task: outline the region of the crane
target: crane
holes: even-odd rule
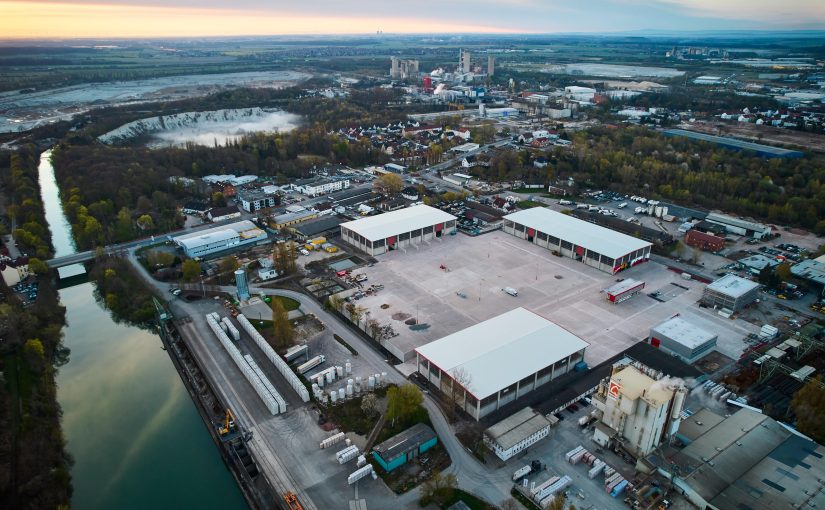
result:
[[[302,506],[298,500],[296,495],[288,490],[283,496],[284,500],[288,505],[290,510],[303,510]]]

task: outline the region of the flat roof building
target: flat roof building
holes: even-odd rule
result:
[[[560,326],[524,308],[520,307],[415,349],[417,357],[417,371],[444,394],[454,398],[457,405],[477,420],[538,387],[570,371],[576,363],[582,360],[588,343]]]
[[[239,222],[179,236],[173,237],[173,241],[183,249],[187,256],[192,258],[203,257],[263,240],[267,238],[266,232],[258,227],[251,221],[245,220]]]
[[[269,193],[260,189],[254,190],[240,190],[236,192],[236,198],[242,208],[248,212],[254,212],[266,208],[275,207],[279,202],[279,197],[275,194]]]
[[[437,444],[437,437],[434,431],[428,426],[423,423],[419,423],[374,447],[372,453],[376,462],[382,466],[385,471],[389,472],[414,459]]]
[[[418,205],[378,215],[371,216],[341,224],[341,238],[346,242],[373,256],[435,239],[442,238],[444,234],[455,232],[456,217],[438,209],[425,205]]]
[[[701,302],[708,306],[723,308],[733,311],[738,311],[753,302],[758,296],[760,286],[758,283],[730,274],[729,274],[708,285],[704,290]]]
[[[505,216],[503,228],[505,232],[568,257],[581,261],[600,270],[613,274],[642,262],[649,260],[652,247],[651,243],[542,207],[537,207],[516,212]]]
[[[693,363],[707,354],[716,347],[718,334],[711,333],[688,322],[678,317],[674,317],[650,329],[649,340],[650,344],[681,359],[687,363]]]
[[[529,407],[526,407],[484,431],[483,443],[502,460],[506,461],[543,438],[547,437],[553,424],[548,418]]]

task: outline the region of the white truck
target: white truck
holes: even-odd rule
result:
[[[319,355],[298,366],[297,370],[299,374],[303,374],[325,362],[325,355]]]
[[[518,297],[518,291],[515,289],[511,287],[506,287],[501,289],[504,292],[514,297]]]
[[[522,478],[530,474],[532,470],[531,465],[525,465],[514,472],[512,479],[513,482],[516,482]]]
[[[572,205],[573,202],[569,200],[562,199],[558,201],[559,205]]]

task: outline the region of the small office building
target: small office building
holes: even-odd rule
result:
[[[419,423],[374,447],[372,453],[374,459],[386,472],[390,472],[397,468],[418,457],[437,444],[438,439],[434,431],[429,426]]]
[[[731,274],[729,274],[708,285],[704,290],[701,302],[706,305],[716,308],[722,308],[730,310],[734,312],[742,309],[758,298],[760,284]]]
[[[679,358],[689,364],[698,360],[713,350],[717,346],[718,335],[705,330],[678,317],[674,317],[650,329],[649,341],[651,345]]]
[[[381,214],[367,217],[341,224],[341,236],[342,240],[373,256],[385,253],[392,250],[401,249],[437,239],[455,231],[456,217],[438,209],[425,205],[419,205]]]
[[[484,444],[502,460],[506,461],[549,435],[552,425],[550,420],[530,407],[526,407],[516,413],[485,430],[483,438]]]

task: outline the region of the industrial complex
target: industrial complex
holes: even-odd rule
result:
[[[267,233],[249,220],[242,221],[194,233],[174,237],[173,241],[184,250],[187,256],[194,258],[199,257],[205,257],[267,239]]]

